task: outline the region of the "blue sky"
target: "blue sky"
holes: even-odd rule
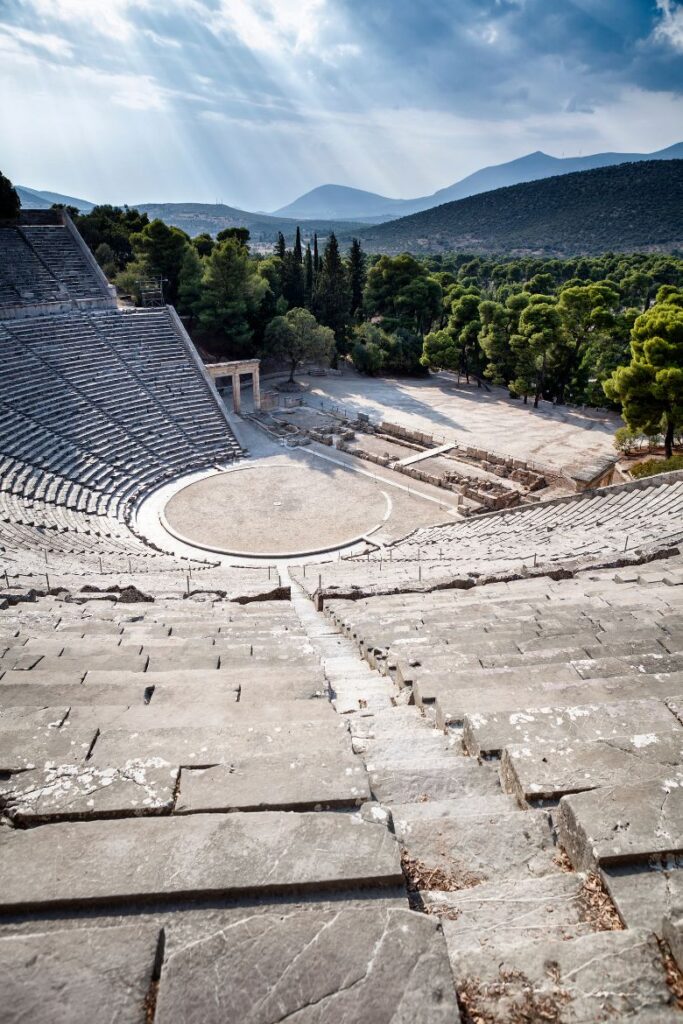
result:
[[[104,202],[221,201],[242,208],[272,210],[319,184],[334,182],[405,197],[428,194],[487,164],[498,163],[540,148],[557,156],[609,150],[650,151],[683,140],[683,0],[125,0],[0,0],[0,169],[17,182]]]

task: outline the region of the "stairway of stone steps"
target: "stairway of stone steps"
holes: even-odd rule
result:
[[[477,748],[458,723],[439,721],[436,707],[427,700],[419,707],[409,686],[396,674],[397,659],[372,640],[386,630],[385,639],[410,632],[411,609],[382,616],[382,598],[376,600],[368,631],[358,602],[337,602],[322,615],[294,583],[291,600],[311,644],[320,657],[337,712],[348,720],[354,752],[364,759],[371,794],[370,815],[376,820],[386,819],[398,841],[413,913],[439,920],[445,937],[462,1019],[467,1022],[639,1020],[657,1022],[683,1020],[673,991],[681,980],[674,963],[641,904],[623,913],[628,882],[610,877],[587,858],[576,871],[559,841],[567,842],[568,828],[561,832],[556,801],[527,801],[519,784],[507,784],[498,756],[477,757]],[[649,709],[654,724],[676,731],[677,722],[669,709],[660,704]],[[471,621],[467,646],[486,656],[485,634]],[[610,713],[618,728],[634,714],[632,707],[615,705]],[[565,645],[564,622],[551,623],[547,616],[540,622]],[[563,729],[557,713],[547,726],[536,727],[534,737]],[[494,605],[479,625],[495,632]],[[494,638],[503,650],[517,628]],[[453,635],[453,616],[444,616],[443,628]],[[649,729],[645,701],[640,704],[644,731]],[[451,664],[458,665],[457,642],[450,649]],[[638,633],[625,613],[624,632]],[[544,671],[551,677],[559,667],[551,660]],[[619,914],[609,894],[619,891]],[[526,609],[519,600],[516,608],[522,618]],[[677,874],[670,878],[676,892]]]

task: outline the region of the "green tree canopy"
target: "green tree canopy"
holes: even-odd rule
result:
[[[253,333],[252,320],[269,290],[268,280],[259,274],[255,264],[250,259],[248,250],[236,237],[231,237],[216,245],[211,255],[207,258],[202,287],[202,296],[199,314],[199,322],[202,329],[221,337],[225,354],[239,356],[248,352]]]
[[[155,219],[143,227],[140,232],[132,235],[130,241],[137,260],[148,268],[150,275],[161,277],[164,283],[164,294],[169,302],[173,303],[177,300],[179,276],[185,253],[190,243],[189,236],[179,228],[169,226],[159,219]]]
[[[305,361],[329,362],[333,356],[335,341],[334,334],[331,329],[318,323],[315,317],[307,309],[295,308],[290,310],[283,316],[275,317],[268,326],[265,333],[265,350],[267,354],[283,359],[290,367],[290,382],[294,382],[294,374],[298,365]]]
[[[20,210],[20,202],[19,197],[14,187],[9,179],[0,172],[0,220],[17,220]]]
[[[604,384],[604,390],[608,397],[621,402],[624,419],[631,429],[653,434],[663,430],[666,456],[671,458],[675,430],[683,421],[683,292],[658,294],[659,302],[635,321],[631,335],[631,361],[629,365],[618,368]]]

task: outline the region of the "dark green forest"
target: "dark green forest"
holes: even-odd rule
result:
[[[449,203],[413,215],[362,230],[360,235],[367,250],[387,253],[460,251],[471,253],[521,255],[530,254],[565,257],[582,254],[595,255],[609,251],[683,251],[683,160],[628,163],[573,173],[502,188]]]

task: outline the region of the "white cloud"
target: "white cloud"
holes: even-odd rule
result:
[[[70,43],[62,37],[49,33],[41,33],[4,23],[0,28],[0,41],[4,42],[4,48],[18,52],[27,48],[30,50],[37,49],[41,50],[53,57],[70,57],[73,51]]]
[[[328,0],[236,0],[221,0],[220,8],[210,23],[214,31],[230,33],[251,50],[281,56],[283,52],[296,53],[315,49]]]
[[[133,29],[127,17],[128,10],[133,4],[134,0],[30,0],[30,4],[41,17],[70,24],[79,23],[84,24],[93,31],[121,41],[128,40]],[[149,6],[151,0],[135,0],[135,5],[139,7]]]
[[[657,0],[657,8],[662,18],[654,30],[655,39],[669,43],[674,49],[683,52],[683,5],[673,0]]]

